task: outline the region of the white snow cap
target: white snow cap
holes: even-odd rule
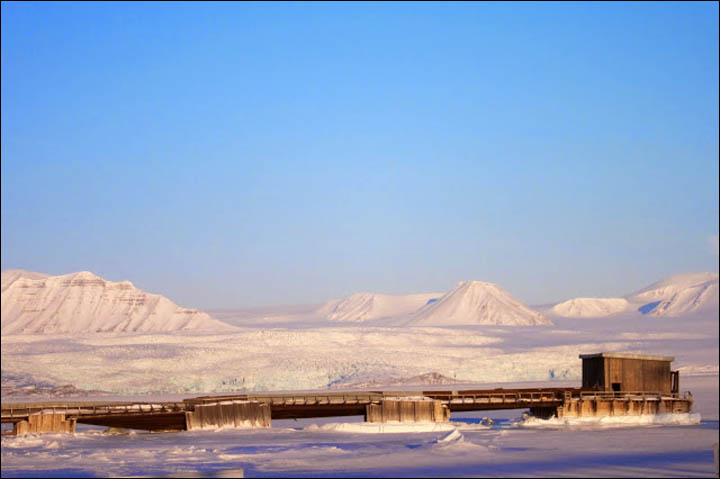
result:
[[[39,274],[27,275],[12,273],[7,275],[8,284],[5,286],[7,272],[3,272],[1,330],[3,335],[44,333],[53,334],[105,332],[160,332],[184,330],[233,330],[232,326],[213,319],[204,312],[180,307],[163,296],[147,293],[136,288],[129,281],[115,282],[107,281],[88,271],[82,271],[65,275],[53,276]]]
[[[566,317],[602,317],[624,311],[630,307],[630,303],[624,298],[575,298],[555,305],[551,310],[555,314]]]
[[[537,325],[552,325],[551,321],[538,312],[531,309],[505,291],[496,284],[487,282],[475,281],[461,281],[454,289],[443,296],[435,302],[426,305],[415,314],[408,324],[415,326],[481,325],[507,325],[514,326]]]
[[[342,299],[330,302],[318,309],[317,312],[328,320],[348,322],[362,322],[389,317],[395,317],[404,315],[414,312],[431,300],[440,297],[443,293],[429,293],[405,295],[394,295],[370,293],[358,293]]]

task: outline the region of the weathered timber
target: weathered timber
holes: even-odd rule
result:
[[[18,435],[45,433],[69,433],[74,434],[76,429],[76,423],[75,419],[66,419],[64,414],[35,414],[28,416],[27,420],[16,421],[13,425],[13,434]]]
[[[586,417],[609,416],[626,416],[649,415],[669,413],[687,413],[691,411],[693,402],[692,398],[688,396],[681,398],[669,396],[658,396],[654,395],[648,396],[628,395],[624,397],[617,397],[610,399],[601,396],[597,397],[570,398],[553,412],[543,408],[531,408],[531,413],[539,417]]]
[[[450,415],[449,409],[440,401],[434,400],[425,400],[420,399],[384,399],[378,404],[370,404],[366,406],[365,418],[366,422],[380,423],[395,422],[448,422]]]
[[[185,430],[185,412],[172,412],[174,413],[122,414],[114,414],[86,415],[78,417],[77,421],[86,424],[118,428],[147,430],[148,431],[178,431]]]
[[[681,398],[678,392],[679,374],[670,371],[671,357],[644,356],[618,353],[581,354],[583,361],[583,388],[556,388],[435,390],[418,392],[394,391],[373,391],[250,394],[196,397],[177,402],[141,403],[137,402],[59,401],[2,404],[2,423],[15,423],[15,432],[55,430],[61,427],[51,423],[57,419],[32,418],[35,416],[61,416],[74,425],[74,421],[116,428],[144,429],[154,431],[194,429],[208,427],[269,427],[271,418],[280,419],[364,415],[369,422],[389,422],[448,421],[451,411],[466,411],[512,409],[529,409],[538,416],[600,416],[652,414],[688,412],[692,409],[692,397],[688,392]]]
[[[673,357],[612,353],[593,354],[581,355],[583,372],[583,388],[592,388],[607,391],[655,391],[665,394],[678,393],[679,383],[679,372],[671,372],[671,363],[674,359]]]
[[[212,397],[188,399],[182,402],[164,403],[88,403],[76,402],[64,404],[59,402],[14,404],[2,404],[2,421],[11,423],[26,420],[31,414],[64,414],[83,423],[112,427],[153,430],[181,430],[187,427],[187,412],[194,413],[198,407],[228,403],[218,409],[216,419],[209,413],[208,423],[228,425],[235,421],[236,413],[230,403],[255,402],[268,405],[272,418],[279,419],[362,415],[367,413],[366,406],[379,404],[390,397],[377,392],[372,393],[290,394],[224,396],[221,400],[212,401]],[[629,397],[639,398],[641,402],[633,405],[629,413],[650,414],[661,412],[656,401],[663,395],[656,393],[611,392],[573,388],[559,388],[539,389],[506,389],[445,391],[424,391],[425,398],[439,402],[433,407],[442,407],[445,415],[452,411],[461,411],[564,407],[571,413],[573,407],[580,409],[576,414],[586,415],[613,414],[612,401]],[[389,418],[399,418],[402,413],[404,421],[416,416],[416,410],[407,408],[401,410],[399,403],[390,403],[379,411]],[[578,399],[596,396],[602,401],[581,401],[577,405],[568,403],[568,399]],[[683,406],[674,403],[673,410],[682,410]],[[404,397],[409,400],[420,399]]]
[[[223,401],[221,402],[195,405],[194,411],[185,411],[185,425],[187,430],[224,427],[241,427],[264,428],[270,427],[271,416],[269,404],[252,401]]]

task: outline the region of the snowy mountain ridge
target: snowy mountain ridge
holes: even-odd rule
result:
[[[9,270],[2,271],[1,276],[1,291],[5,291],[10,285],[19,279],[43,279],[49,277],[50,275],[42,273],[26,271],[24,270],[13,269]]]
[[[689,313],[718,310],[718,273],[703,272],[669,276],[646,287],[622,298],[577,298],[556,304],[549,310],[556,315],[567,317],[603,317],[622,312],[635,311],[651,316],[663,316],[674,317]]]
[[[653,316],[675,316],[714,309],[718,309],[719,294],[718,293],[718,273],[703,272],[705,273],[693,273],[670,276],[652,284],[626,297],[632,302],[643,305],[638,309],[645,314]]]
[[[357,293],[345,298],[328,303],[317,310],[318,314],[331,321],[356,322],[364,322],[389,317],[395,317],[405,315],[415,311],[432,300],[442,296],[442,293],[426,293],[406,295],[395,295],[371,293]]]
[[[557,304],[551,308],[552,312],[561,316],[568,317],[602,317],[624,311],[630,307],[630,303],[625,298],[575,298],[570,300]]]
[[[2,299],[1,330],[3,335],[16,334],[54,334],[108,332],[161,332],[187,330],[203,331],[207,330],[220,331],[234,330],[232,326],[213,319],[205,313],[197,310],[180,307],[161,295],[147,293],[134,287],[130,281],[115,282],[107,281],[87,271],[57,276],[42,275],[38,273],[23,274],[13,270],[2,274]]]
[[[447,293],[437,300],[424,306],[414,314],[407,324],[409,326],[503,325],[508,326],[553,325],[551,321],[538,312],[533,310],[506,292],[496,284],[487,282],[475,281],[460,281],[453,290]]]

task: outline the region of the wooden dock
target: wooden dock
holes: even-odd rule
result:
[[[58,423],[57,431],[68,431],[68,423],[79,423],[111,427],[155,431],[176,431],[225,425],[232,426],[269,427],[271,419],[290,419],[365,415],[370,422],[376,417],[391,417],[397,402],[428,401],[435,403],[427,411],[448,410],[445,416],[437,412],[420,414],[433,420],[446,420],[451,412],[514,409],[529,409],[536,415],[544,417],[550,416],[643,414],[667,412],[688,412],[692,406],[692,396],[654,392],[610,392],[579,388],[534,388],[529,389],[455,390],[399,391],[251,394],[197,397],[174,402],[124,402],[54,401],[38,403],[2,403],[2,423],[14,423],[16,433],[54,431],[52,424]],[[61,417],[64,422],[42,419],[47,416]],[[33,426],[48,423],[47,427]]]
[[[579,356],[583,361],[583,388],[542,388],[475,390],[377,391],[253,394],[196,397],[177,402],[92,402],[88,401],[31,403],[2,403],[2,423],[14,423],[13,431],[17,434],[47,432],[74,432],[76,422],[110,427],[156,431],[173,431],[221,427],[270,427],[271,420],[364,415],[367,422],[389,422],[448,421],[452,411],[477,411],[511,409],[529,409],[532,414],[539,417],[615,416],[690,412],[693,404],[692,395],[687,392],[681,397],[679,393],[679,372],[670,370],[673,357],[617,353],[598,353]]]

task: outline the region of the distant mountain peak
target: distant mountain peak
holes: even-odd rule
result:
[[[512,296],[495,283],[471,280],[459,282],[455,288],[436,301],[426,305],[414,314],[408,325],[421,326],[473,325],[551,325],[551,321],[538,312],[533,310]]]
[[[393,295],[363,292],[354,294],[339,300],[332,301],[324,305],[317,310],[318,314],[331,321],[352,322],[365,322],[385,318],[402,316],[411,313],[435,298],[442,295],[438,293],[427,293],[404,295]]]
[[[2,282],[1,290],[4,291],[13,283],[18,280],[25,279],[41,279],[49,277],[50,275],[42,273],[34,272],[18,269],[11,269],[2,271],[1,276],[1,284]]]
[[[653,316],[678,316],[683,314],[718,309],[718,273],[703,272],[701,273],[689,273],[670,276],[654,283],[628,296],[628,300],[639,305],[638,309],[641,313]]]
[[[626,310],[630,307],[630,303],[624,298],[576,298],[560,303],[551,308],[552,312],[558,315],[568,317],[602,317],[621,312]]]
[[[36,280],[27,275],[7,274],[3,271],[2,316],[2,334],[62,334],[104,332],[163,332],[183,330],[194,330],[198,331],[215,330],[219,331],[235,329],[229,325],[213,319],[205,313],[197,310],[180,307],[161,295],[148,293],[136,288],[128,281],[116,282],[108,281],[88,271],[81,271],[59,276],[40,275]]]
[[[464,280],[457,283],[456,289],[464,289],[483,290],[502,291],[502,288],[497,284],[492,282],[488,282],[475,280]]]
[[[558,315],[569,317],[602,317],[621,312],[630,311],[636,311],[651,316],[678,316],[689,313],[718,309],[718,274],[710,272],[688,273],[669,276],[622,298],[575,298],[555,305],[549,310]]]

